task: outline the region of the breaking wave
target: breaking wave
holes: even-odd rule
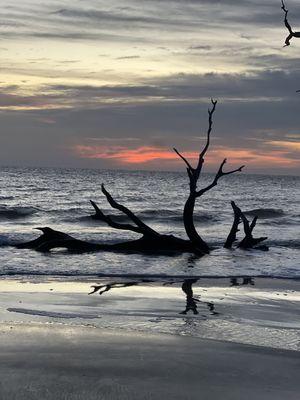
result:
[[[176,224],[183,223],[183,218],[182,211],[170,210],[147,210],[135,213],[142,221],[149,222],[158,222],[167,224],[172,223]],[[201,212],[199,213],[195,213],[194,220],[201,223],[216,222],[220,220],[217,214],[216,215],[206,212]],[[94,221],[93,214],[76,217],[68,216],[62,219],[65,222],[76,222],[80,221],[88,223]],[[103,210],[104,213],[115,221],[121,223],[127,223],[131,221],[126,215],[118,214],[114,214]]]
[[[263,219],[274,218],[278,218],[284,216],[284,213],[282,209],[266,208],[260,208],[251,210],[245,212],[246,215],[251,216],[256,216],[259,218]]]
[[[35,208],[31,207],[13,207],[1,206],[0,209],[0,219],[17,219],[29,217],[38,212],[39,210]]]

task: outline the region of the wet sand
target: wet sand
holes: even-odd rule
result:
[[[1,280],[0,306],[0,399],[7,400],[123,399],[138,400],[148,399],[225,400],[266,400],[299,399],[300,383],[299,323],[299,283],[269,280],[255,282],[255,286],[239,286],[241,279],[228,286],[228,281],[202,281],[193,290],[197,314],[191,309],[184,315],[188,295],[182,291],[181,284],[168,286],[153,284],[114,289],[101,295],[87,295],[93,282],[66,282],[59,280],[31,282],[15,280]]]
[[[87,400],[126,399],[135,400],[152,399],[221,400],[262,399],[266,400],[299,399],[300,387],[299,373],[300,367],[299,353],[223,342],[167,335],[156,335],[131,333],[101,332],[92,328],[56,326],[26,326],[1,327],[1,362],[0,366],[1,380],[0,391],[2,400],[24,399],[83,399]]]

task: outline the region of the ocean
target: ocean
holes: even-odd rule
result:
[[[2,277],[19,275],[28,277],[49,276],[89,277],[104,276],[191,277],[265,276],[300,279],[300,177],[237,174],[222,178],[217,186],[198,199],[195,214],[198,232],[215,250],[202,258],[189,254],[170,256],[98,252],[82,254],[71,254],[61,249],[44,255],[33,250],[16,249],[12,244],[33,239],[40,234],[33,228],[46,226],[68,233],[79,239],[102,243],[111,243],[139,237],[135,233],[113,229],[102,222],[93,220],[91,216],[94,212],[89,200],[94,200],[104,212],[116,218],[120,222],[124,221],[124,216],[111,209],[101,191],[101,183],[105,184],[107,188],[118,201],[130,208],[148,224],[159,232],[172,234],[185,238],[182,216],[183,206],[188,194],[188,180],[185,173],[173,172],[124,171],[46,168],[0,168],[0,273]],[[247,215],[259,217],[254,236],[268,236],[269,251],[248,250],[227,250],[222,247],[231,226],[233,215],[230,203],[233,199]],[[213,180],[213,175],[205,173],[199,182],[199,187]]]

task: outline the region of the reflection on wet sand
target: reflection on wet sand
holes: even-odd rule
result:
[[[218,315],[219,313],[215,311],[215,307],[214,303],[210,302],[204,302],[194,297],[193,292],[193,284],[197,283],[199,279],[185,279],[183,283],[181,289],[182,287],[182,291],[186,294],[186,307],[184,311],[183,311],[179,313],[185,315],[190,311],[192,311],[194,315],[200,314],[199,313],[197,309],[197,303],[201,303],[206,304],[211,315]]]
[[[5,324],[46,322],[70,324],[70,317],[73,325],[84,325],[103,330],[119,328],[128,332],[135,331],[172,334],[205,338],[291,350],[299,350],[299,306],[300,298],[298,281],[255,277],[255,281],[247,277],[208,278],[202,277],[164,277],[142,276],[121,277],[112,276],[108,277],[98,277],[99,281],[88,279],[83,282],[55,280],[33,283],[14,280],[2,282],[0,318]],[[100,293],[102,297],[94,296],[87,296],[87,288],[92,285],[91,293]]]
[[[186,295],[186,309],[179,314],[186,314],[190,311],[192,311],[195,316],[199,313],[197,309],[197,303],[200,300],[193,297],[193,292],[192,285],[198,281],[198,279],[187,279],[183,282],[182,286],[182,290]]]
[[[200,300],[201,295],[194,296],[193,285],[197,283],[201,279],[197,278],[189,278],[182,280],[176,280],[164,281],[144,279],[136,280],[135,281],[109,282],[105,284],[90,286],[94,289],[88,294],[93,294],[97,293],[100,295],[113,289],[117,289],[140,285],[141,284],[149,284],[151,283],[160,284],[163,286],[179,284],[181,283],[181,289],[185,295],[186,301],[185,309],[178,314],[187,315],[191,311],[195,315],[199,315],[198,306],[201,304],[206,305],[211,316],[212,315],[217,315],[221,314],[215,309],[215,304],[211,301],[204,301]],[[254,278],[250,277],[246,277],[238,278],[234,277],[229,279],[229,287],[236,286],[244,286],[248,285],[255,286]]]
[[[121,288],[133,286],[136,286],[142,283],[147,283],[156,282],[151,280],[145,280],[143,279],[139,281],[119,282],[113,282],[101,285],[94,285],[90,287],[94,288],[92,292],[88,293],[89,295],[93,294],[97,292],[101,295],[106,292],[109,291],[114,288]]]

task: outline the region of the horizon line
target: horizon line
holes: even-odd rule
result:
[[[115,172],[142,173],[140,172],[147,173],[169,173],[186,174],[185,170],[179,171],[181,170],[162,170],[140,169],[113,168],[91,167],[69,166],[58,166],[24,165],[0,165],[0,169],[8,169],[12,168],[21,169],[46,169],[69,170],[81,170],[104,171],[102,172],[109,171]],[[288,177],[300,178],[300,173],[299,175],[282,173],[252,172],[247,172],[247,170],[243,170],[241,174],[235,175],[238,176],[242,174],[245,175],[265,176]],[[215,172],[207,171],[202,172],[202,174],[215,175],[217,171],[217,168]]]

